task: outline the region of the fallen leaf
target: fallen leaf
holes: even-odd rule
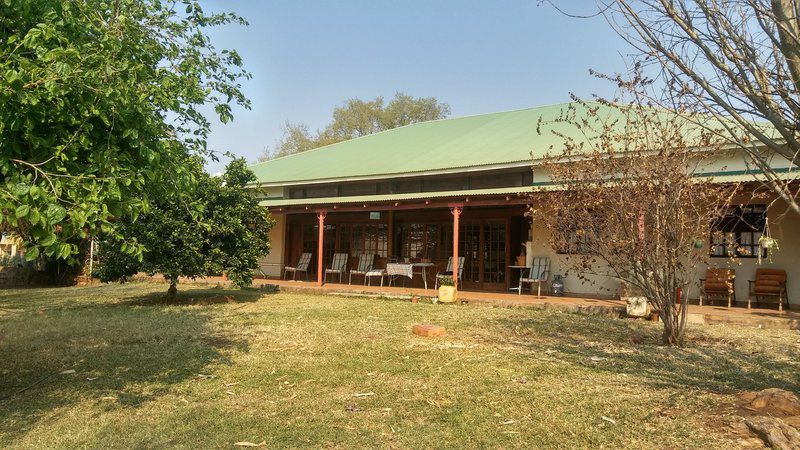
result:
[[[352,412],[357,412],[362,410],[356,405],[348,405],[346,408],[347,411]]]
[[[235,393],[234,392],[229,390],[230,391],[226,391],[226,394],[229,395],[235,395]]]
[[[59,373],[62,375],[71,374],[77,373],[76,372],[76,370],[70,369],[69,370],[65,370]]]
[[[375,395],[374,392],[368,392],[366,393],[357,393],[352,396],[358,398],[371,396]]]
[[[86,380],[89,381],[93,381],[99,378],[100,377],[87,377]]]
[[[550,355],[554,354],[558,352],[557,350],[549,349],[544,352],[545,354]]]
[[[616,423],[617,422],[613,419],[605,416],[601,416],[601,419],[615,425]]]
[[[225,383],[224,385],[225,387],[229,387],[239,384],[239,382],[233,382],[231,383]]]
[[[590,359],[591,361],[596,363],[604,360],[606,358],[596,356],[592,356]]]
[[[110,396],[104,396],[106,397],[101,397],[101,400],[114,401],[118,400],[117,399],[116,397]]]
[[[516,423],[516,421],[514,420],[506,420],[508,421],[500,422],[501,425],[508,425]]]

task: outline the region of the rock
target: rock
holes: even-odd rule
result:
[[[800,450],[800,433],[794,428],[788,425],[779,418],[773,417],[758,416],[745,419],[747,426],[763,440],[767,444],[774,448],[784,450]]]
[[[622,300],[626,302],[626,312],[629,317],[649,317],[652,310],[647,298],[643,297],[623,297]]]
[[[764,413],[771,416],[783,417],[800,416],[800,398],[791,392],[776,388],[770,388],[757,392],[747,392],[740,395],[740,407],[754,411],[754,413]]]
[[[425,337],[437,337],[445,334],[445,329],[444,327],[431,324],[417,324],[412,327],[413,334]]]
[[[787,424],[794,427],[799,430],[800,430],[800,415],[796,415],[798,416],[792,416],[783,418],[782,420]]]

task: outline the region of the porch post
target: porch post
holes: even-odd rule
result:
[[[463,207],[462,205],[451,205],[451,212],[453,216],[453,255],[452,276],[454,283],[455,289],[458,290],[459,256],[458,243],[459,245],[459,223],[460,217]]]
[[[324,262],[323,264],[324,233],[324,229],[326,214],[326,210],[317,210],[318,226],[318,243],[317,280],[318,286],[322,286],[324,281],[323,276]]]

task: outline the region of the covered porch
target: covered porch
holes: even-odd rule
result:
[[[542,309],[549,309],[572,313],[576,312],[603,315],[611,317],[624,317],[626,308],[624,301],[617,299],[568,296],[563,297],[524,295],[520,296],[515,293],[466,290],[460,290],[459,295],[460,300],[469,306],[504,307]],[[722,324],[747,327],[800,330],[800,313],[792,311],[780,312],[774,309],[760,308],[728,308],[724,306],[697,305],[696,301],[688,306],[688,321],[693,324],[717,325]],[[269,284],[277,286],[280,291],[335,296],[344,298],[358,296],[407,300],[415,298],[423,300],[433,299],[438,295],[435,290],[393,286],[367,286],[352,284],[327,283],[322,286],[313,281],[269,280]]]
[[[425,198],[384,203],[310,205],[278,208],[275,212],[285,214],[286,223],[283,246],[283,266],[294,267],[310,254],[307,270],[289,273],[281,271],[281,278],[312,281],[321,286],[327,282],[350,282],[350,270],[358,269],[362,255],[373,255],[369,265],[373,272],[369,278],[358,272],[352,276],[352,285],[389,285],[415,289],[434,288],[437,275],[448,270],[462,275],[457,288],[472,291],[506,292],[517,288],[522,271],[514,268],[517,256],[521,254],[525,243],[531,240],[532,226],[526,215],[529,198],[518,194],[506,194],[499,196],[466,197],[445,199]],[[386,273],[381,277],[375,275],[393,263],[409,266],[409,276],[399,276]],[[337,254],[347,254],[344,272],[326,273],[327,269],[341,269],[332,265]]]

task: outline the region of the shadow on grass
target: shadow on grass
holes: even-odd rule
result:
[[[662,326],[635,321],[569,313],[570,319],[553,321],[543,314],[527,318],[501,319],[496,326],[520,330],[516,336],[498,335],[494,338],[504,345],[522,346],[536,354],[549,350],[556,350],[552,357],[561,361],[591,370],[637,377],[656,387],[687,388],[716,393],[727,393],[776,387],[795,392],[800,391],[800,378],[796,373],[797,368],[789,362],[790,350],[786,349],[786,357],[763,350],[747,350],[735,339],[721,339],[704,333],[702,329],[692,328],[688,330],[688,342],[685,348],[668,348],[660,345]]]
[[[175,297],[166,296],[166,292],[156,292],[143,295],[122,298],[118,304],[122,305],[145,306],[206,306],[220,304],[251,303],[259,300],[262,296],[267,295],[274,294],[274,292],[248,288],[239,290],[216,288],[194,288],[186,290],[179,290]]]
[[[214,317],[205,307],[180,307],[180,305],[202,305],[193,299],[215,298],[207,304],[253,302],[265,293],[255,290],[186,289],[176,299],[185,303],[162,304],[158,300],[163,294],[127,295],[125,290],[112,291],[119,294],[109,302],[86,300],[77,303],[71,298],[62,299],[52,307],[43,310],[35,301],[24,312],[5,318],[0,324],[0,421],[0,443],[8,444],[60,408],[68,408],[82,404],[81,408],[89,413],[124,407],[137,407],[155,398],[170,394],[175,396],[176,407],[181,401],[180,397],[193,381],[207,380],[209,366],[228,363],[230,351],[249,352],[249,344],[233,335],[221,334],[211,322]],[[85,296],[103,292],[85,288],[70,295]]]

